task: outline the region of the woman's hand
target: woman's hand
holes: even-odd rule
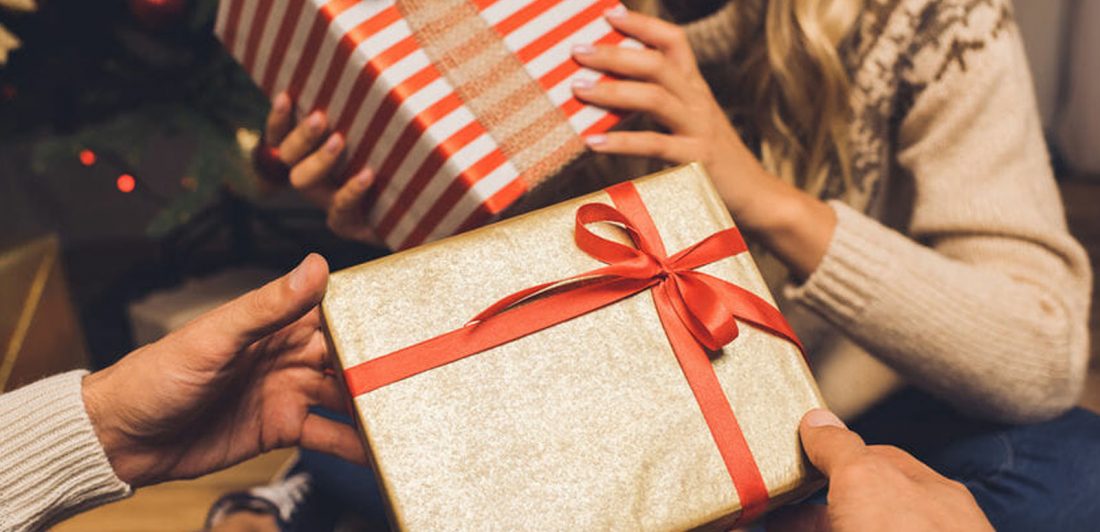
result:
[[[324,259],[312,254],[289,274],[205,314],[161,340],[134,351],[114,365],[85,378],[83,385],[84,402],[93,426],[118,477],[136,487],[175,479],[190,478],[216,471],[272,449],[295,445],[327,452],[358,463],[367,463],[356,429],[309,412],[314,404],[340,411],[347,410],[346,394],[328,368],[328,355],[317,306],[325,290],[328,270]]]
[[[366,194],[375,179],[370,169],[364,168],[344,182],[339,182],[334,171],[345,154],[345,141],[340,133],[328,133],[327,116],[321,111],[315,111],[295,127],[291,101],[286,93],[281,93],[274,99],[267,121],[264,138],[269,149],[274,149],[279,160],[289,168],[289,180],[292,186],[308,200],[326,211],[328,227],[338,236],[371,244],[380,244],[367,222],[368,205],[364,203]]]
[[[667,129],[669,133],[623,131],[591,136],[586,139],[591,149],[598,152],[659,158],[673,163],[702,162],[730,211],[741,228],[759,238],[803,278],[813,271],[824,254],[835,226],[835,214],[827,205],[766,171],[742,141],[719,106],[696,65],[695,59],[683,32],[678,26],[658,19],[616,8],[608,11],[605,16],[612,26],[650,47],[642,50],[612,46],[579,45],[574,48],[573,57],[584,66],[609,73],[625,79],[600,83],[580,80],[573,85],[577,98],[597,106],[646,113]]]
[[[993,531],[992,527],[972,495],[965,486],[940,475],[902,450],[891,446],[866,446],[860,436],[846,428],[833,413],[823,410],[813,410],[803,418],[800,428],[801,440],[809,459],[830,481],[827,506],[815,505],[800,505],[783,510],[768,519],[768,530],[784,530],[850,532],[887,530],[896,531]]]

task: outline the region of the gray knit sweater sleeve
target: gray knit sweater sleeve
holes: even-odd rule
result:
[[[1082,389],[1088,358],[1087,316],[1092,275],[1083,249],[1069,234],[1045,147],[1025,56],[1015,27],[1001,20],[998,38],[983,43],[984,48],[969,55],[911,57],[914,81],[922,85],[899,129],[896,157],[901,168],[910,176],[915,190],[909,226],[904,235],[841,203],[831,203],[839,219],[835,234],[823,262],[811,277],[787,295],[819,313],[874,355],[888,363],[910,381],[945,398],[966,411],[1001,421],[1026,422],[1049,418],[1074,405]],[[952,46],[950,37],[939,46]]]
[[[39,530],[75,513],[128,496],[131,488],[116,476],[96,436],[84,406],[81,388],[86,371],[73,371],[49,378],[0,396],[0,521],[0,531]]]

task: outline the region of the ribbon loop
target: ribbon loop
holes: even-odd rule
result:
[[[785,319],[770,303],[734,284],[696,270],[701,266],[746,252],[745,243],[735,228],[725,229],[669,257],[652,219],[634,185],[628,182],[607,189],[615,206],[599,203],[581,205],[576,214],[574,237],[578,248],[607,266],[561,280],[545,283],[506,296],[475,316],[467,326],[347,369],[345,379],[353,397],[526,336],[651,289],[660,320],[738,494],[743,508],[739,521],[749,521],[766,508],[769,494],[705,350],[718,351],[739,336],[738,319],[802,347]],[[587,227],[596,223],[612,223],[629,232],[633,247],[597,235]]]

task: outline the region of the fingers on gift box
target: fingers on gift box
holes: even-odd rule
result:
[[[666,530],[708,527],[724,529],[809,493],[822,485],[802,456],[797,429],[803,413],[823,405],[793,333],[778,310],[728,214],[700,165],[688,165],[335,273],[322,305],[326,325],[396,527],[411,530]]]
[[[286,91],[295,99],[299,113],[325,108],[335,129],[346,137],[349,150],[344,174],[350,175],[366,165],[376,171],[377,179],[368,196],[370,225],[391,249],[406,248],[482,225],[553,175],[586,150],[581,137],[610,129],[620,117],[574,99],[570,86],[575,78],[597,79],[597,73],[579,66],[570,56],[573,44],[590,43],[642,47],[611,28],[602,15],[619,3],[609,0],[221,0],[215,33],[269,96]]]

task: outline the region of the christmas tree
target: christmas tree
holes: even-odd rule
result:
[[[218,0],[117,0],[90,2],[83,0],[39,0],[37,7],[32,0],[0,0],[0,20],[0,65],[7,51],[7,64],[0,67],[0,135],[10,139],[34,136],[31,165],[36,173],[53,173],[63,166],[83,165],[87,174],[124,193],[138,195],[160,206],[160,212],[147,227],[150,236],[162,236],[192,218],[214,199],[227,192],[246,199],[257,192],[248,154],[257,141],[268,102],[212,35]],[[168,194],[143,186],[143,176],[135,171],[147,157],[157,156],[149,141],[158,136],[185,138],[193,145],[185,171],[177,179],[179,189]]]

